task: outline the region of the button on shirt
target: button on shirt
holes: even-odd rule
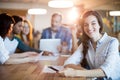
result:
[[[4,43],[2,37],[0,35],[0,64],[4,64],[7,59],[8,61],[9,55],[9,53],[6,49],[4,45]]]
[[[108,78],[112,78],[112,80],[120,80],[120,58],[118,49],[119,43],[117,39],[109,36],[108,37],[107,33],[104,33],[103,37],[97,42],[96,52],[94,49],[90,41],[89,42],[89,47],[88,52],[86,56],[86,58],[91,69],[101,68],[105,73],[107,77]],[[82,44],[81,44],[71,57],[67,59],[64,65],[71,64],[80,64],[81,60],[82,62],[83,56],[82,52],[83,48]]]

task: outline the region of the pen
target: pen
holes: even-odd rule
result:
[[[59,71],[59,70],[51,66],[49,66],[47,67],[57,72]]]

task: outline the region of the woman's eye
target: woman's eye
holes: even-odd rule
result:
[[[92,23],[92,25],[95,25],[97,23]]]
[[[89,24],[84,24],[84,27],[87,27],[88,25]]]

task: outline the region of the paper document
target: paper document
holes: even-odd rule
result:
[[[57,60],[59,56],[41,56],[40,55],[39,60]]]
[[[55,73],[57,72],[52,69],[47,66],[51,66],[56,69],[60,71],[63,70],[64,67],[62,66],[48,65],[46,65],[43,69],[43,71],[41,72],[46,73]]]
[[[62,57],[70,57],[72,55],[62,55],[64,54],[60,55]]]

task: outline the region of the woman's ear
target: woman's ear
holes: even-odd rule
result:
[[[10,34],[13,30],[13,24],[11,24],[10,27],[9,32],[10,30]]]
[[[13,30],[13,24],[11,24],[9,30],[8,29],[8,34],[6,35],[10,35]]]

